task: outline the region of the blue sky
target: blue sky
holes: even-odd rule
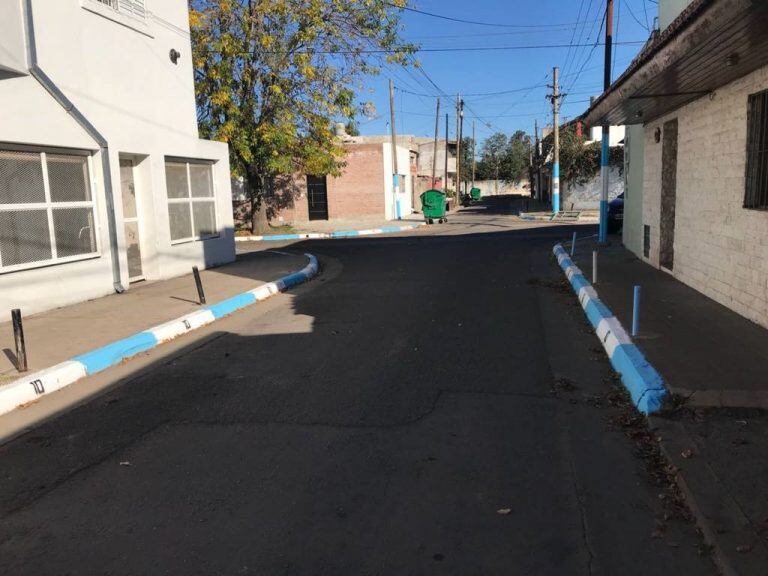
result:
[[[468,107],[465,111],[465,135],[471,135],[471,120],[476,119],[478,143],[495,131],[511,133],[518,129],[533,133],[534,118],[542,125],[551,123],[551,106],[546,99],[553,66],[560,67],[562,91],[568,94],[563,103],[561,117],[572,118],[586,109],[590,95],[598,95],[602,90],[604,47],[604,30],[600,32],[600,45],[593,49],[605,10],[606,0],[415,0],[410,4],[413,8],[456,18],[505,25],[496,27],[451,22],[411,12],[403,14],[403,37],[426,48],[566,45],[559,48],[528,48],[512,50],[451,52],[419,52],[416,56],[426,73],[442,91],[452,96],[451,101],[441,98],[441,137],[444,129],[444,113],[449,111],[452,138],[455,127],[455,94],[461,91]],[[436,88],[417,70],[388,65],[379,77],[368,78],[358,90],[359,101],[373,101],[378,112],[377,119],[359,118],[360,129],[363,134],[381,134],[389,131],[388,82],[391,77],[395,83],[396,128],[400,134],[433,135]],[[641,44],[620,44],[646,40],[658,10],[656,0],[614,0],[614,55],[614,79],[618,76],[641,48]],[[484,94],[512,90],[517,92],[493,95]],[[570,44],[589,44],[571,48]]]

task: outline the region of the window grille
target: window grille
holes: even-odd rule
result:
[[[141,19],[145,19],[146,15],[145,0],[95,0],[98,2],[104,4],[117,11],[123,13],[128,14]]]
[[[747,151],[745,185],[744,208],[768,210],[768,90],[748,96],[747,125]]]
[[[217,218],[213,182],[212,164],[183,160],[166,160],[165,169],[171,242],[175,243],[210,238],[218,236]]]
[[[0,149],[0,273],[99,256],[94,205],[90,182],[89,160],[87,156],[70,153]]]

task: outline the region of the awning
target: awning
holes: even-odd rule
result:
[[[583,117],[587,126],[639,124],[647,122],[678,108],[743,76],[768,63],[768,0],[695,0],[663,31],[652,38],[623,74],[590,107]]]

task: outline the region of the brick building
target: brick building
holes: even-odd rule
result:
[[[768,327],[768,64],[768,45],[764,40],[768,12],[750,0],[695,0],[688,2],[659,0],[661,27],[621,77],[592,106],[584,118],[590,126],[604,123],[631,125],[627,144],[628,184],[625,196],[625,244],[641,258],[755,322]]]
[[[346,150],[345,165],[341,175],[337,177],[321,175],[295,175],[291,177],[276,178],[266,197],[268,217],[273,224],[298,223],[314,220],[395,219],[412,214],[414,203],[414,184],[417,168],[418,150],[410,136],[399,137],[397,148],[399,190],[396,195],[393,184],[392,142],[389,136],[350,136],[343,132],[343,127],[337,127],[337,134]]]

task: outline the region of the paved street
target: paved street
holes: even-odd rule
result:
[[[669,483],[655,449],[623,403],[602,350],[550,253],[553,243],[571,236],[572,227],[522,223],[509,215],[518,199],[496,198],[451,217],[449,223],[395,236],[296,243],[282,250],[316,253],[324,270],[319,278],[266,306],[257,305],[217,323],[202,339],[185,341],[172,355],[158,356],[110,390],[0,446],[0,574],[257,574],[261,575],[548,574],[716,574],[715,568]]]

